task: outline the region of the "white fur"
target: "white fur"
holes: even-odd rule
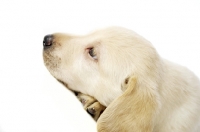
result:
[[[62,34],[54,34],[56,46],[53,50],[49,49],[49,51],[44,51],[44,55],[50,55],[54,56],[54,60],[45,58],[45,64],[54,77],[68,84],[69,88],[95,97],[99,102],[108,107],[112,101],[123,95],[123,91],[120,86],[124,82],[125,78],[132,74],[136,75],[138,87],[141,91],[154,96],[156,105],[155,117],[154,121],[153,132],[199,132],[200,130],[200,83],[198,78],[190,71],[186,68],[166,60],[160,57],[149,41],[130,30],[118,27],[113,27],[97,31],[85,36],[73,36]],[[94,47],[97,54],[97,60],[92,58],[88,53],[88,48],[92,47]],[[56,64],[56,66],[51,66]]]

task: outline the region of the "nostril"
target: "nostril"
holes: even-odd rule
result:
[[[43,46],[46,47],[51,46],[53,41],[53,36],[51,35],[46,35],[44,38],[43,42]]]

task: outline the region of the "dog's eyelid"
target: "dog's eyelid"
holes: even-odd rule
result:
[[[125,84],[128,84],[129,78],[126,78],[125,80]]]
[[[96,51],[94,47],[87,48],[88,50],[88,54],[95,60],[97,60],[98,59]]]

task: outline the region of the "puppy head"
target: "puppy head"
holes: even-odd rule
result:
[[[135,74],[143,78],[148,75],[150,75],[149,71],[152,71],[156,68],[154,63],[157,59],[157,55],[154,49],[148,41],[143,38],[132,31],[122,28],[117,27],[109,28],[97,31],[85,36],[74,36],[66,34],[52,34],[52,44],[48,48],[44,48],[43,53],[44,62],[47,68],[54,77],[63,82],[67,84],[70,89],[84,93],[95,97],[101,103],[106,106],[117,97],[124,93],[120,86],[127,76],[131,74]]]

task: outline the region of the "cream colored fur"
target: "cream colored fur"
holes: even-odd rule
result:
[[[45,49],[43,53],[45,65],[53,76],[67,84],[70,89],[92,96],[98,100],[102,104],[108,107],[100,117],[97,123],[98,131],[103,132],[186,132],[200,132],[200,83],[197,77],[190,71],[186,68],[168,61],[160,57],[150,42],[145,39],[134,32],[130,30],[118,27],[113,27],[101,30],[100,30],[84,36],[76,36],[64,34],[53,34],[54,40],[52,47]],[[123,86],[124,81],[129,75],[130,77],[129,81],[125,89]],[[94,47],[95,57],[90,57],[89,50]]]

